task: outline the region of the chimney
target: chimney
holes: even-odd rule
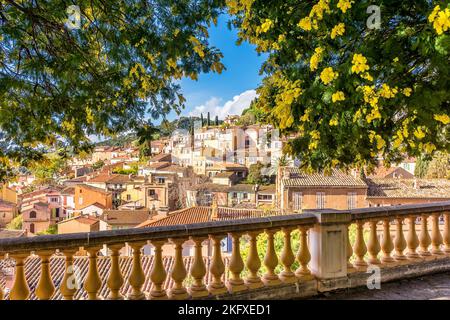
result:
[[[218,217],[218,208],[216,196],[214,196],[213,199],[211,207],[212,210],[211,215],[211,220],[216,220]]]
[[[413,185],[414,189],[420,189],[420,187],[419,183],[417,179],[414,179]]]

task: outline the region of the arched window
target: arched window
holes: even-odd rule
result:
[[[30,218],[36,218],[36,211],[31,211],[29,215]]]
[[[36,232],[35,231],[35,227],[34,223],[31,223],[30,226],[30,230],[28,230],[32,233]]]

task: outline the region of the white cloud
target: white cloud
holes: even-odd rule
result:
[[[247,108],[250,104],[257,96],[256,90],[247,90],[236,96],[234,96],[232,100],[226,101],[223,105],[221,104],[222,100],[221,98],[213,97],[200,106],[196,106],[189,114],[191,116],[200,116],[201,112],[205,117],[208,111],[212,119],[217,115],[220,119],[224,119],[228,115],[241,115],[242,111]]]

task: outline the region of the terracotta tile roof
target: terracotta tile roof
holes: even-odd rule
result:
[[[111,193],[104,190],[104,189],[88,185],[84,184],[80,184],[79,186],[78,184],[78,187],[89,190],[100,193],[105,194],[109,194]]]
[[[21,237],[26,236],[26,230],[14,230],[4,229],[0,229],[0,239],[13,238]]]
[[[213,180],[215,178],[228,178],[232,177],[235,173],[236,172],[225,171],[217,173],[213,178],[212,176]]]
[[[307,174],[303,172],[297,168],[287,168],[289,173],[289,178],[283,178],[283,182],[285,186],[290,187],[351,187],[366,188],[367,186],[365,182],[361,178],[356,178],[349,174],[346,174],[339,170],[333,168],[331,175],[325,175],[322,173]]]
[[[170,166],[170,162],[155,162],[145,166],[146,168],[153,169],[160,169],[164,168],[165,169]]]
[[[0,199],[0,210],[11,210],[15,208],[16,206],[16,204]]]
[[[150,216],[150,209],[143,209],[141,210],[105,210],[101,216],[100,219],[111,225],[130,225],[135,226],[140,224],[148,220]]]
[[[61,193],[64,195],[74,195],[75,193],[75,187],[71,186],[72,187],[67,187],[62,190]]]
[[[88,182],[101,183],[124,183],[130,181],[130,177],[128,175],[118,174],[110,174],[112,175],[106,174],[101,174],[96,176],[95,176],[88,180]]]
[[[37,256],[30,256],[25,261],[25,275],[30,291],[30,300],[37,300],[35,292],[40,276],[40,258]],[[50,258],[50,272],[55,288],[55,292],[51,300],[63,300],[59,288],[65,272],[65,257],[60,255],[55,255]],[[88,256],[74,256],[74,268],[78,277],[77,280],[81,287],[75,292],[75,300],[87,299],[87,294],[83,288],[83,284],[87,276],[89,261]],[[99,275],[101,279],[102,285],[99,291],[100,297],[107,297],[109,293],[109,289],[107,285],[107,281],[110,271],[111,262],[109,257],[98,257],[97,262]],[[119,256],[119,263],[125,281],[120,291],[122,295],[126,295],[132,292],[132,288],[128,280],[132,269],[132,257],[124,256]],[[153,267],[154,255],[143,255],[141,260],[144,273],[146,278],[142,289],[144,293],[150,292],[152,284],[149,276]],[[168,291],[174,284],[170,275],[170,271],[174,263],[174,257],[170,256],[163,256],[163,264],[167,274],[166,280],[163,287]],[[14,260],[10,259],[0,260],[0,286],[5,287],[5,276],[2,271],[15,266]],[[209,272],[210,260],[208,257],[203,257],[207,273],[204,280],[206,285],[212,280],[212,276]],[[191,266],[195,260],[192,256],[183,257],[183,259],[186,270],[190,270]],[[227,271],[224,274],[224,280],[227,281],[229,277],[229,273],[228,269],[229,261],[229,257],[222,257]],[[4,299],[9,299],[9,293],[5,293]]]
[[[378,179],[372,178],[374,179],[366,179],[369,186],[368,193],[368,197],[404,198],[431,198],[450,199],[450,180],[440,179]]]
[[[86,208],[91,206],[95,206],[101,209],[105,209],[106,207],[102,204],[98,202],[94,202],[96,203],[91,203],[79,209],[82,210]]]
[[[368,176],[368,178],[394,178],[394,176],[400,178],[407,179],[411,179],[415,176],[403,168],[401,167],[393,167],[387,168],[383,166],[378,166],[373,173]]]
[[[82,216],[78,216],[68,219],[66,219],[57,223],[58,224],[63,224],[67,222],[75,220],[82,224],[93,225],[99,222],[99,219],[85,215],[80,215]]]
[[[72,183],[81,182],[79,183],[87,181],[88,176],[81,176],[76,178],[65,180],[64,183]]]
[[[194,207],[182,209],[171,213],[166,217],[158,220],[151,219],[140,224],[136,227],[153,227],[160,226],[183,225],[208,222],[213,221],[231,220],[251,218],[281,215],[283,214],[281,212],[274,210],[246,209],[242,209],[223,207],[219,207],[218,210],[217,218],[212,217],[212,207],[200,207]]]
[[[172,158],[171,154],[169,154],[161,153],[153,157],[148,161],[150,162],[172,162]]]
[[[204,184],[199,184],[188,187],[188,190],[197,191],[201,190],[205,190],[215,192],[228,192],[229,187],[226,185],[211,183],[202,183]]]

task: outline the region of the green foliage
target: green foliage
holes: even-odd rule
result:
[[[425,176],[425,178],[432,179],[450,179],[450,154],[443,152],[437,152],[433,158],[429,163]]]
[[[58,233],[57,226],[58,225],[51,225],[53,226],[49,226],[49,228],[47,230],[36,233],[38,235],[54,235]]]
[[[285,151],[302,160],[302,165],[311,171],[324,169],[375,166],[380,155],[386,163],[395,163],[407,156],[417,156],[424,151],[428,154],[441,150],[449,150],[450,70],[450,29],[441,29],[433,14],[436,4],[441,12],[450,6],[448,1],[435,1],[419,0],[412,3],[401,1],[379,1],[382,23],[380,29],[369,29],[366,24],[370,14],[366,13],[371,1],[324,0],[308,1],[252,1],[239,0],[228,2],[233,24],[239,28],[240,41],[248,41],[256,46],[256,50],[269,55],[261,70],[265,77],[257,91],[259,95],[255,107],[265,113],[267,122],[274,124],[284,134],[294,134],[296,138],[291,139]],[[343,3],[350,5],[346,10],[341,9]]]
[[[22,215],[18,215],[10,221],[11,222],[6,225],[6,229],[15,230],[22,230],[23,228],[23,219]]]
[[[263,179],[263,175],[262,177],[261,171],[264,167],[264,165],[262,163],[258,162],[258,163],[250,165],[249,170],[249,172],[247,178],[247,183],[254,184],[262,184],[264,180]]]
[[[55,153],[45,155],[40,161],[32,162],[30,170],[35,175],[36,179],[35,184],[39,185],[52,184],[56,183],[56,181],[61,173],[67,166],[66,160]]]
[[[137,1],[133,0],[115,1],[82,0],[75,3],[81,10],[81,29],[70,29],[65,26],[68,17],[65,9],[72,3],[59,1],[0,1],[0,120],[1,142],[6,142],[0,150],[0,158],[7,157],[7,167],[17,163],[25,165],[31,160],[39,159],[49,148],[61,149],[65,152],[79,153],[92,147],[88,135],[101,135],[108,136],[146,126],[148,114],[153,119],[164,116],[173,110],[179,113],[184,106],[185,99],[180,91],[179,78],[189,77],[195,80],[200,72],[222,72],[221,51],[209,45],[207,28],[216,21],[225,4],[221,1]],[[8,173],[0,167],[1,179]]]
[[[424,178],[427,172],[429,164],[431,160],[429,156],[425,155],[421,155],[417,158],[416,163],[415,169],[414,171],[414,175],[419,178]]]
[[[119,174],[130,175],[128,174],[137,175],[138,173],[138,165],[132,165],[130,169],[114,169],[112,173]]]
[[[94,170],[98,170],[102,168],[105,164],[106,163],[102,160],[100,160],[96,162],[92,165],[92,169]]]

